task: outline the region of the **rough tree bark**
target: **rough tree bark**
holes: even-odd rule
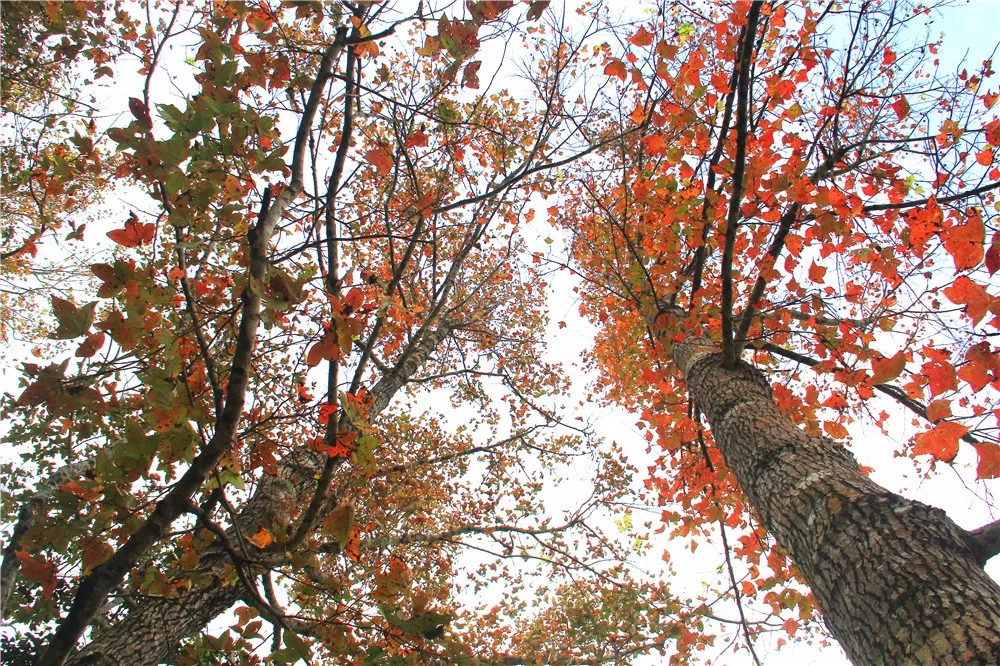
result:
[[[813,591],[828,626],[855,665],[888,665],[1000,664],[1000,586],[985,573],[973,549],[970,534],[955,524],[942,510],[894,494],[866,477],[850,453],[827,439],[806,434],[782,414],[772,399],[769,383],[760,371],[740,360],[733,369],[726,368],[723,357],[713,344],[701,338],[674,344],[672,354],[689,387],[692,399],[707,417],[717,445],[766,528],[791,557]]]
[[[253,594],[240,581],[226,586],[219,582],[233,564],[232,556],[217,544],[201,556],[197,570],[213,579],[213,584],[192,590],[180,598],[173,599],[146,597],[135,603],[124,619],[108,629],[67,662],[73,666],[152,666],[168,661],[183,639],[203,631],[214,618],[242,599]],[[303,448],[301,454],[288,457],[279,463],[276,476],[264,478],[227,533],[230,544],[240,544],[239,535],[252,535],[261,527],[268,527],[275,521],[288,523],[295,508],[307,505],[327,457]],[[386,408],[397,393],[456,327],[454,323],[445,322],[415,342],[401,363],[382,377],[370,390],[372,401],[368,415],[370,421]],[[285,560],[285,552],[258,548],[246,543],[249,552],[239,553],[252,563],[249,570],[258,574],[263,566],[279,567]],[[336,505],[331,502],[323,512],[321,519]]]

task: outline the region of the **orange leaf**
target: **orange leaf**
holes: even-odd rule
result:
[[[653,156],[664,154],[669,147],[665,138],[665,137],[659,134],[652,134],[654,135],[643,136],[640,140],[646,147],[647,153]]]
[[[814,261],[808,271],[808,276],[811,281],[817,283],[822,283],[824,275],[828,270],[824,267],[818,266]]]
[[[625,64],[620,60],[616,59],[612,59],[605,68],[603,73],[608,76],[615,76],[619,78],[623,81],[626,79],[627,71]]]
[[[979,443],[974,445],[979,457],[977,469],[977,478],[982,479],[995,478],[1000,477],[1000,445],[992,443]]]
[[[240,179],[233,175],[227,175],[224,180],[223,187],[225,198],[228,201],[236,201],[242,198],[243,190]]]
[[[637,46],[642,47],[649,46],[652,42],[655,36],[654,33],[648,31],[645,27],[641,27],[635,35],[629,37],[627,41]]]
[[[263,549],[273,543],[274,540],[270,532],[262,526],[259,531],[251,537],[250,536],[249,541],[259,548]]]
[[[993,149],[989,147],[981,151],[976,154],[976,162],[982,166],[987,167],[991,165],[993,160]]]
[[[947,462],[951,462],[957,454],[959,447],[958,439],[968,432],[967,427],[953,421],[945,421],[938,424],[931,430],[920,434],[916,436],[913,451],[913,455],[931,455],[935,458]]]
[[[884,384],[898,377],[905,367],[905,353],[900,351],[890,358],[882,358],[874,360],[872,364],[872,368],[873,372],[871,382],[873,384]]]
[[[395,164],[392,155],[386,147],[382,146],[369,150],[366,154],[366,159],[377,168],[378,171],[384,175],[390,173]]]
[[[939,400],[934,400],[927,405],[926,412],[928,420],[934,422],[948,417],[952,415],[952,412],[950,406],[950,401],[945,399],[937,399]]]
[[[153,240],[155,232],[155,225],[151,223],[140,223],[137,216],[133,212],[123,229],[118,229],[108,232],[107,236],[116,243],[125,247],[133,248],[148,244]]]
[[[965,276],[959,276],[952,285],[942,290],[944,295],[954,303],[965,306],[966,313],[972,320],[975,325],[982,319],[993,304],[995,299],[987,292],[985,288]]]
[[[964,222],[941,233],[945,248],[953,258],[957,271],[975,268],[984,257],[985,227],[978,213],[972,212]]]
[[[944,362],[932,362],[924,364],[921,368],[922,373],[928,377],[931,397],[935,397],[947,391],[957,389],[957,382],[954,368],[950,363]]]
[[[86,537],[83,541],[83,548],[82,565],[84,574],[89,573],[94,567],[99,565],[106,561],[113,553],[113,548],[101,539],[96,537]]]
[[[849,433],[843,425],[837,422],[828,422],[830,421],[824,423],[824,430],[832,437],[836,439],[843,439],[847,437]]]
[[[20,569],[20,574],[29,580],[42,586],[42,593],[46,598],[50,598],[57,585],[56,572],[55,564],[41,559],[36,558],[23,551],[16,551],[15,554],[21,564]]]
[[[957,370],[957,377],[969,384],[972,389],[977,392],[981,390],[993,380],[987,372],[986,366],[982,363],[971,360]]]

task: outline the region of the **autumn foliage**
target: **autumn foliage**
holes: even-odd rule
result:
[[[785,551],[758,519],[671,359],[671,346],[696,338],[717,345],[731,368],[742,358],[760,368],[776,406],[804,432],[851,447],[856,424],[867,422],[896,437],[897,453],[928,475],[972,459],[978,481],[1000,477],[1000,356],[993,341],[1000,326],[996,80],[989,61],[946,73],[934,59],[940,43],[914,37],[931,12],[923,6],[852,7],[764,4],[651,5],[648,12],[585,4],[573,13],[543,2],[343,3],[197,3],[38,3],[4,7],[3,106],[15,120],[4,147],[2,332],[20,372],[3,397],[4,434],[17,461],[4,467],[2,604],[22,663],[491,663],[631,663],[644,654],[678,663],[714,658],[724,635],[750,651],[762,635],[826,640],[816,601]],[[597,336],[583,363],[600,378],[588,385],[545,355],[554,280],[571,281]],[[693,550],[722,535],[721,576],[702,591],[671,590],[670,539]],[[597,404],[624,407],[638,423],[647,446],[599,437],[588,423]],[[548,254],[528,247],[541,229],[551,235]]]

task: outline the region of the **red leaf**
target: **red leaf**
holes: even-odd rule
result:
[[[637,46],[642,47],[649,46],[652,42],[655,36],[654,33],[650,32],[644,27],[640,27],[639,31],[634,36],[629,37],[627,41]]]
[[[147,126],[151,126],[151,121],[149,111],[145,103],[137,98],[133,97],[129,99],[129,109],[133,116],[142,124]]]
[[[975,268],[983,259],[984,255],[983,246],[985,242],[985,227],[977,212],[972,211],[962,223],[952,227],[941,234],[945,248],[953,258],[956,269],[960,271]]]
[[[884,384],[898,377],[905,367],[905,353],[900,351],[890,358],[882,358],[874,360],[872,364],[873,376],[872,374],[871,384]]]
[[[1000,270],[1000,229],[994,235],[990,246],[985,255],[985,265],[991,276]]]
[[[936,425],[932,430],[916,435],[913,455],[931,455],[935,458],[947,462],[951,462],[957,454],[959,446],[958,439],[969,431],[967,427],[952,421],[946,421]]]
[[[467,88],[476,89],[480,88],[480,82],[478,76],[478,72],[482,64],[481,61],[472,61],[466,65],[463,71],[462,86]]]
[[[822,267],[813,262],[808,271],[808,276],[811,281],[817,283],[823,283],[823,278],[828,269]]]
[[[407,137],[405,144],[406,148],[427,146],[429,142],[429,136],[422,130],[418,130]]]
[[[106,338],[105,333],[99,331],[87,335],[86,339],[80,345],[77,349],[75,355],[78,357],[89,358],[95,355],[102,347]]]
[[[910,107],[905,97],[901,95],[891,106],[896,113],[898,118],[900,121],[907,117],[910,111]]]
[[[148,244],[153,240],[155,233],[155,225],[151,223],[146,224],[140,223],[137,217],[133,211],[130,216],[123,229],[118,229],[108,232],[107,236],[118,244],[126,247],[133,248]]]

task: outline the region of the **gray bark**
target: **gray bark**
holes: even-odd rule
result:
[[[772,399],[768,381],[758,370],[743,362],[728,370],[716,348],[702,339],[674,344],[673,355],[687,382],[693,400],[705,414],[719,448],[764,525],[789,554],[814,593],[827,625],[855,665],[888,665],[1000,664],[1000,586],[984,572],[965,532],[941,510],[894,494],[862,474],[852,455],[828,439],[808,435],[781,413]]]

